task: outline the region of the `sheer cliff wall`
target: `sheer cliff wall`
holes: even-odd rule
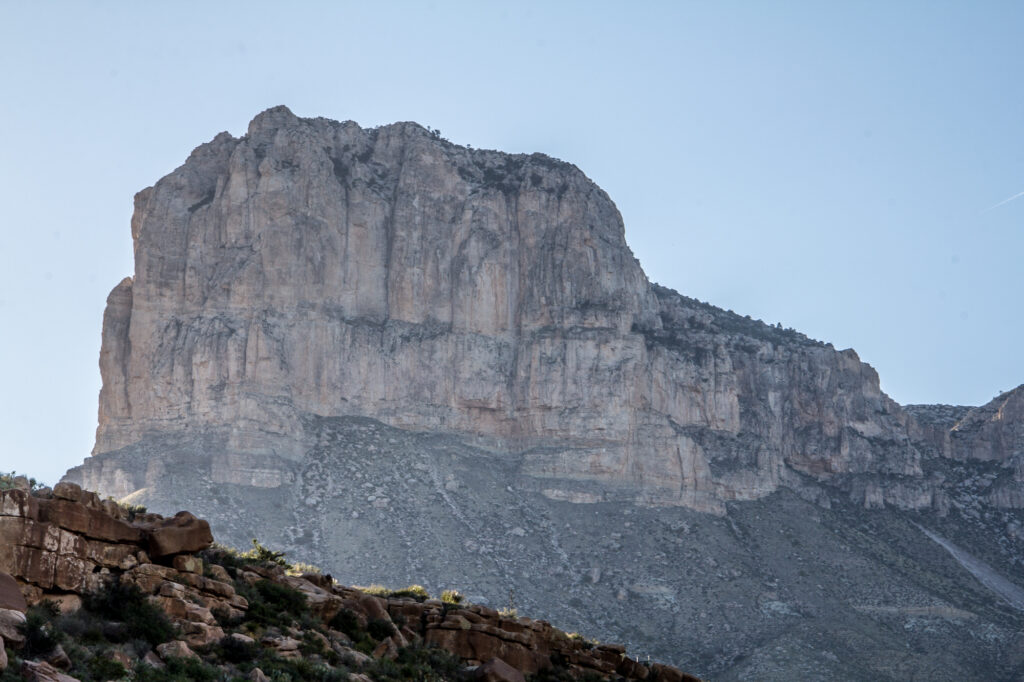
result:
[[[625,242],[622,220],[610,198],[575,167],[541,155],[513,155],[458,147],[409,122],[366,130],[353,123],[297,118],[282,106],[257,116],[241,139],[223,133],[195,150],[183,166],[136,196],[132,228],[137,272],[116,287],[107,301],[101,357],[103,379],[95,455],[111,452],[158,434],[212,430],[225,440],[223,451],[211,465],[218,480],[258,486],[278,486],[288,477],[280,462],[303,457],[303,416],[368,416],[402,428],[460,433],[497,452],[515,453],[522,473],[550,495],[572,500],[619,499],[721,512],[725,500],[760,498],[795,472],[819,480],[846,473],[920,474],[919,454],[908,439],[907,416],[879,390],[877,375],[854,354],[730,314],[650,285]],[[122,495],[146,486],[146,473],[118,471],[92,457],[81,474],[83,484]]]

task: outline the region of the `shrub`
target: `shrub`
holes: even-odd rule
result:
[[[422,602],[427,599],[430,599],[430,594],[422,585],[414,584],[404,588],[394,591],[388,596],[400,598],[412,598]]]
[[[140,504],[131,504],[114,500],[118,505],[122,509],[127,513],[129,521],[134,521],[138,515],[147,514],[147,507]],[[111,497],[107,499],[115,499]]]
[[[400,649],[396,660],[380,659],[363,671],[377,682],[396,682],[408,680],[419,680],[425,682],[457,681],[468,679],[460,660],[446,651],[432,646],[413,645]]]
[[[315,565],[302,562],[294,562],[286,572],[290,575],[298,575],[311,574],[322,575],[322,569]]]
[[[216,682],[221,679],[221,670],[217,667],[192,658],[170,658],[163,669],[158,669],[141,662],[136,665],[134,678],[135,682]]]
[[[353,648],[363,653],[371,654],[378,642],[367,631],[360,627],[357,614],[352,610],[343,608],[329,621],[328,626],[333,629],[341,631],[353,641]]]
[[[84,607],[102,617],[125,624],[121,634],[114,638],[123,641],[131,639],[141,639],[153,645],[168,641],[175,636],[175,630],[164,611],[147,600],[145,596],[137,586],[129,583],[111,582],[98,591],[85,595],[83,602]]]
[[[28,659],[44,656],[52,652],[60,642],[63,634],[54,625],[60,613],[58,607],[53,601],[45,600],[27,609],[26,621],[18,626],[25,639],[21,654]]]
[[[305,659],[284,659],[268,651],[264,651],[263,657],[259,660],[259,666],[270,680],[281,681],[290,680],[296,682],[347,682],[348,674],[345,669],[334,670]]]
[[[238,593],[247,599],[249,603],[246,619],[265,625],[287,627],[296,619],[300,619],[309,612],[305,597],[302,593],[289,587],[263,579],[250,586],[240,581],[236,588]]]
[[[404,588],[393,590],[378,584],[373,584],[366,587],[358,587],[356,588],[367,594],[385,598],[391,597],[402,598],[411,598],[421,602],[430,598],[430,594],[422,585],[414,584]]]
[[[380,597],[389,597],[393,591],[379,584],[371,584],[370,586],[364,587],[357,587],[355,588],[367,594]]]
[[[127,671],[121,663],[108,657],[105,652],[97,655],[90,659],[86,667],[90,677],[97,680],[115,680],[123,678],[127,676]]]
[[[375,619],[368,622],[366,630],[370,637],[379,642],[392,636],[395,632],[394,626],[390,621],[382,619]]]
[[[445,604],[456,605],[460,604],[464,601],[464,596],[456,590],[450,589],[442,591],[441,599]]]
[[[215,655],[227,662],[238,664],[257,660],[261,653],[261,647],[254,642],[245,642],[234,638],[230,636],[225,636],[217,644],[215,650]]]
[[[260,563],[273,563],[288,569],[293,567],[284,559],[285,553],[282,551],[274,551],[259,543],[257,539],[253,537],[252,542],[253,548],[242,554],[242,557]]]

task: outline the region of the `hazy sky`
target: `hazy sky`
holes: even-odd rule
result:
[[[1021,257],[1024,246],[1024,195],[1024,156],[1024,2],[995,2],[425,2],[0,2],[0,254],[0,469],[28,471],[51,483],[90,451],[96,419],[101,318],[107,292],[133,270],[129,224],[133,194],[182,163],[192,149],[224,129],[239,136],[256,112],[283,103],[299,115],[355,120],[365,127],[409,119],[440,130],[452,142],[515,152],[542,152],[574,163],[608,192],[623,213],[628,241],[651,279],[691,296],[858,351],[881,375],[882,386],[896,401],[980,404],[1024,381]]]

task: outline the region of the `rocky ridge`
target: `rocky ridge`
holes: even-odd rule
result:
[[[217,679],[267,679],[260,668],[308,658],[305,679],[392,679],[395,670],[373,665],[380,660],[407,662],[412,650],[449,652],[456,664],[437,679],[478,679],[507,682],[523,682],[524,675],[553,674],[559,670],[572,675],[659,682],[681,682],[698,679],[669,666],[642,664],[626,655],[623,645],[596,644],[553,628],[549,623],[462,602],[460,596],[443,603],[415,590],[383,597],[337,584],[330,576],[290,571],[277,552],[250,559],[213,547],[208,524],[185,511],[168,520],[145,512],[130,518],[133,511],[66,482],[51,490],[0,489],[0,653],[0,674],[14,655],[27,654],[20,664],[24,679],[69,682],[78,679],[58,670],[82,675],[86,679],[109,679],[97,661],[110,661],[120,668],[119,678],[134,670],[133,678],[148,679],[146,669],[181,668],[183,659],[201,662],[218,673]],[[105,593],[129,601],[139,593],[171,622],[161,641],[138,642],[139,633],[119,632],[132,624],[106,623],[97,649],[73,625],[96,615],[88,614]],[[293,609],[294,620],[266,610],[272,595],[278,608]],[[65,631],[64,643],[52,635],[50,644],[39,645],[43,633]],[[44,625],[25,618],[33,607],[48,620]]]

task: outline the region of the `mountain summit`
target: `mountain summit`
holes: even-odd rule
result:
[[[796,663],[771,661],[771,647],[793,647],[824,672],[897,676],[910,643],[929,652],[929,670],[974,675],[984,646],[954,660],[965,630],[1013,632],[1020,615],[986,601],[984,614],[970,605],[974,578],[914,523],[942,531],[1006,572],[1020,562],[1019,540],[999,542],[1021,528],[1024,487],[1022,388],[981,409],[898,405],[880,391],[877,374],[854,353],[722,310],[649,283],[625,241],[622,219],[610,198],[577,168],[541,154],[517,155],[461,147],[412,122],[365,129],[352,122],[298,118],[283,106],[259,114],[240,139],[223,132],[194,151],[184,165],[136,196],[132,228],[136,269],[108,297],[100,362],[103,379],[95,453],[67,478],[109,495],[144,500],[159,510],[188,506],[210,519],[219,535],[245,543],[254,532],[351,580],[458,581],[477,598],[501,601],[510,591],[560,620],[597,622],[612,637],[714,676],[791,674]],[[913,609],[941,606],[972,613],[966,621],[943,619],[944,635],[880,635]],[[867,638],[859,655],[834,653],[850,623]],[[921,570],[944,556],[957,598]],[[857,557],[840,588],[826,595],[838,557]],[[992,653],[987,670],[1010,671],[1019,661]],[[899,595],[882,598],[873,583],[884,575]],[[763,535],[781,533],[794,541],[784,549]]]

